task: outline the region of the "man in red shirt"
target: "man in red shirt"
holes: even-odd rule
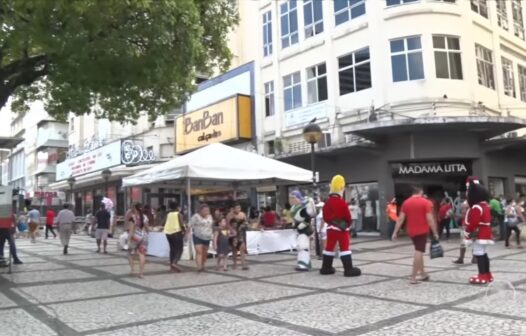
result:
[[[421,187],[413,187],[413,195],[402,204],[401,211],[392,237],[393,241],[397,239],[398,232],[404,223],[406,223],[406,230],[409,236],[412,240],[415,247],[413,270],[411,277],[411,284],[416,284],[420,281],[425,281],[429,280],[429,276],[425,273],[423,255],[425,252],[427,237],[431,228],[436,240],[438,240],[436,224],[434,219],[432,202],[423,197],[423,192]]]
[[[46,221],[45,238],[48,239],[48,235],[50,231],[53,235],[55,239],[57,235],[56,234],[54,231],[53,224],[54,226],[54,220],[56,216],[56,214],[52,209],[48,209],[46,213]]]
[[[265,210],[261,217],[261,223],[264,229],[269,229],[273,228],[276,224],[278,220],[276,213],[272,210],[270,206],[266,206],[268,207],[265,207]]]

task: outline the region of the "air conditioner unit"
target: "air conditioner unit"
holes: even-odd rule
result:
[[[323,132],[323,134],[321,138],[319,143],[319,147],[320,149],[327,148],[331,147],[332,143],[332,141],[331,134],[328,132]]]

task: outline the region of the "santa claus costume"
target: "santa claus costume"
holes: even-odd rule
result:
[[[481,285],[487,284],[493,281],[493,277],[490,271],[490,261],[487,252],[487,246],[494,244],[491,223],[491,211],[489,205],[489,195],[486,189],[480,183],[479,179],[471,176],[467,181],[467,198],[469,209],[466,214],[465,223],[465,236],[466,244],[472,244],[473,254],[476,257],[478,266],[478,274],[469,279],[470,284]]]
[[[298,233],[297,242],[297,249],[298,253],[297,258],[297,265],[295,269],[298,271],[308,271],[311,269],[310,250],[310,237],[314,231],[312,227],[311,220],[316,216],[316,209],[313,200],[309,198],[303,197],[300,191],[293,191],[289,196],[289,201],[292,206],[291,211],[291,216],[294,222],[294,226]]]
[[[334,274],[335,270],[332,265],[335,254],[335,248],[337,243],[341,252],[339,253],[344,269],[344,276],[349,277],[361,275],[361,269],[352,266],[352,256],[350,248],[350,230],[352,223],[351,215],[348,207],[343,197],[343,193],[345,186],[345,179],[340,175],[335,175],[332,180],[330,188],[331,192],[323,208],[323,218],[327,226],[327,237],[325,249],[323,252],[323,260],[322,267],[320,271],[322,275]]]

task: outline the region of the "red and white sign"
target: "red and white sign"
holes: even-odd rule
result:
[[[81,175],[105,169],[111,167],[121,165],[121,142],[119,141],[114,142],[74,158],[65,161],[57,165],[57,180],[63,180],[73,176],[75,177]]]

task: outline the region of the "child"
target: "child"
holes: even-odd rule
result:
[[[17,225],[18,233],[17,237],[27,237],[27,227],[28,229],[27,222],[27,216],[22,212],[21,212],[17,220]]]
[[[219,271],[222,265],[223,271],[227,271],[227,256],[231,251],[230,247],[229,238],[231,235],[230,229],[227,223],[225,218],[221,218],[219,222],[219,226],[214,235],[214,248],[216,251],[218,256],[217,261],[217,270]]]

